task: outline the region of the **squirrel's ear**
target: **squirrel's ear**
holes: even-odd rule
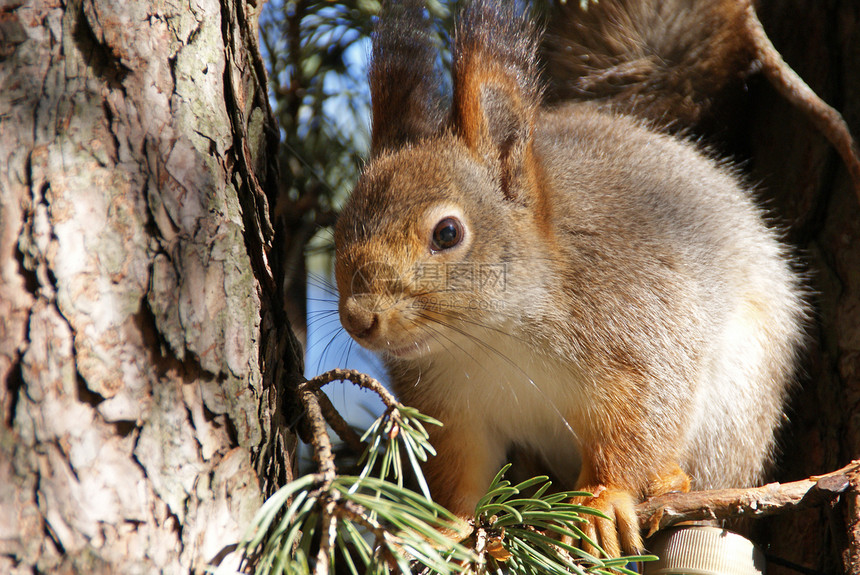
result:
[[[472,0],[461,15],[456,30],[453,58],[453,87],[452,118],[454,130],[470,148],[486,161],[500,166],[503,191],[508,195],[513,195],[510,186],[511,180],[522,170],[531,141],[535,121],[541,101],[541,85],[539,79],[537,59],[538,34],[525,15],[517,13],[510,2],[498,2],[491,0]]]
[[[369,75],[372,109],[371,156],[375,156],[384,150],[398,147],[437,132],[442,124],[444,109],[440,92],[440,82],[436,64],[437,54],[430,17],[426,10],[424,0],[384,0],[372,38],[372,54]]]

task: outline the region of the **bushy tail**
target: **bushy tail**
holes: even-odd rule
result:
[[[810,120],[833,144],[845,163],[860,198],[860,153],[841,115],[818,97],[783,60],[766,35],[750,0],[586,0],[582,2],[553,0],[555,4],[549,19],[542,49],[549,86],[547,96],[550,101],[591,100],[597,105],[642,117],[657,125],[679,129],[693,129],[707,113],[712,103],[726,87],[760,70],[779,93],[808,116]]]
[[[707,110],[712,98],[730,83],[747,74],[753,68],[754,54],[743,24],[749,0],[601,0],[582,6],[580,2],[569,1],[555,6],[552,17],[548,19],[543,49],[549,86],[548,97],[553,100],[589,100],[663,124],[678,124],[684,127],[693,126]]]

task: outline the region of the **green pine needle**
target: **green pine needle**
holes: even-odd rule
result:
[[[624,567],[629,562],[656,559],[648,556],[627,557],[616,559],[600,559],[571,544],[564,542],[564,538],[586,542],[599,551],[599,555],[605,556],[605,552],[576,525],[586,521],[582,516],[586,514],[607,517],[602,513],[586,506],[568,503],[574,497],[591,496],[586,492],[570,491],[547,494],[551,485],[547,477],[536,477],[512,486],[504,477],[509,465],[498,473],[484,498],[480,500],[476,510],[480,526],[494,537],[506,553],[489,553],[486,569],[492,572],[529,575],[535,574],[566,575],[572,573],[608,573],[612,572],[633,573]],[[532,497],[515,497],[527,489],[535,489]]]
[[[326,482],[321,475],[306,475],[280,489],[262,505],[239,546],[242,554],[259,575],[309,575],[313,570],[326,509],[334,508],[336,537],[328,558],[330,573],[338,570],[354,575],[386,575],[393,572],[446,575],[485,574],[504,575],[634,574],[625,567],[629,561],[645,561],[654,557],[597,558],[564,541],[581,540],[599,549],[578,526],[587,514],[605,517],[601,512],[568,501],[591,494],[576,491],[550,492],[551,482],[543,475],[513,485],[503,477],[511,465],[502,468],[476,507],[477,527],[494,541],[496,554],[485,551],[480,554],[445,534],[468,532],[467,526],[443,507],[433,502],[419,465],[434,453],[425,425],[441,425],[437,421],[407,407],[397,406],[376,420],[362,438],[368,446],[360,461],[364,464],[357,476],[340,475]],[[402,486],[407,461],[418,483],[421,494]]]

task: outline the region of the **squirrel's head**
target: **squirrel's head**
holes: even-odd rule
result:
[[[345,328],[361,345],[400,357],[423,355],[445,345],[450,335],[439,330],[469,330],[469,322],[484,322],[504,304],[508,267],[512,261],[522,262],[518,238],[527,243],[540,202],[538,196],[540,174],[532,157],[532,136],[540,102],[536,57],[537,35],[526,18],[495,2],[474,2],[462,13],[456,29],[452,73],[453,94],[449,113],[443,111],[428,18],[420,0],[385,4],[375,33],[370,75],[373,116],[371,159],[343,211],[335,230],[336,277],[340,294],[340,317]],[[501,314],[490,323],[497,325]]]

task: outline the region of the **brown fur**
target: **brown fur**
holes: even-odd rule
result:
[[[424,2],[420,0],[408,0],[394,4],[389,4],[384,18],[379,21],[373,36],[373,51],[369,76],[371,95],[373,124],[372,129],[371,154],[375,156],[387,148],[395,148],[436,132],[441,122],[443,113],[435,67],[436,50],[433,45],[431,22],[425,12]],[[398,82],[391,82],[391,78],[397,78]]]
[[[360,344],[382,354],[400,400],[440,419],[446,426],[430,437],[439,454],[424,466],[433,497],[466,518],[512,447],[533,451],[567,487],[592,490],[591,502],[615,521],[592,520],[589,530],[612,555],[642,547],[632,506],[639,498],[669,490],[750,485],[760,481],[772,453],[774,430],[780,420],[805,317],[802,289],[785,252],[733,170],[708,158],[688,142],[644,128],[641,121],[588,104],[543,107],[536,61],[537,34],[521,16],[489,0],[475,0],[461,17],[454,48],[453,101],[448,122],[437,122],[434,105],[426,106],[427,80],[413,73],[374,76],[374,115],[374,155],[343,211],[335,232],[341,323]],[[443,250],[434,245],[434,228],[453,218],[463,226],[460,241]],[[405,53],[374,49],[374,70],[397,70],[383,61],[390,56],[400,65]],[[402,118],[398,102],[413,98],[428,118]],[[605,9],[633,9],[635,3],[600,0]],[[423,52],[417,65],[429,79],[435,74]]]
[[[690,128],[700,120],[723,89],[744,77],[754,69],[754,52],[743,21],[749,0],[602,0],[590,3],[587,10],[582,10],[578,1],[559,4],[548,24],[543,47],[547,76],[550,80],[549,101],[587,100],[618,111],[635,114],[661,125]]]

